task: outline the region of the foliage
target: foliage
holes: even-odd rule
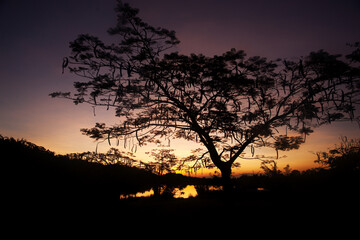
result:
[[[154,159],[156,161],[152,164],[153,166],[153,172],[155,172],[160,175],[164,175],[164,172],[171,173],[175,172],[177,163],[178,162],[176,157],[174,153],[171,153],[175,150],[171,149],[153,149],[150,154]]]
[[[70,159],[79,159],[84,161],[89,162],[99,163],[105,165],[112,165],[116,164],[124,166],[130,166],[128,167],[134,166],[137,162],[136,160],[132,158],[132,154],[128,153],[122,152],[115,148],[110,148],[107,153],[88,152],[78,153],[74,153],[66,154],[65,156]]]
[[[276,161],[272,160],[266,160],[268,161],[263,161],[261,164],[261,168],[264,172],[265,175],[271,177],[276,176],[281,174],[281,170],[278,169]]]
[[[317,155],[318,159],[315,162],[320,164],[325,167],[335,172],[346,174],[351,174],[360,173],[360,139],[349,139],[346,137],[342,137],[340,145],[335,147],[331,149],[327,152],[318,152]]]
[[[84,81],[74,82],[75,93],[54,92],[50,96],[71,99],[76,104],[83,103],[115,109],[119,121],[116,125],[108,126],[103,123],[98,123],[92,128],[80,129],[83,133],[94,139],[116,139],[125,143],[131,139],[137,147],[150,142],[159,143],[163,140],[170,142],[172,138],[181,138],[199,143],[203,146],[200,156],[187,158],[197,163],[204,158],[203,165],[208,166],[214,165],[219,168],[225,178],[230,178],[231,168],[249,146],[253,155],[255,148],[264,146],[286,151],[298,148],[308,135],[313,132],[314,127],[340,120],[359,120],[355,113],[355,108],[359,103],[359,90],[360,84],[358,60],[358,49],[346,57],[350,62],[343,61],[340,55],[333,55],[321,50],[295,61],[283,60],[272,61],[260,56],[247,57],[244,51],[233,49],[219,56],[210,57],[199,54],[184,55],[169,51],[179,43],[174,31],[153,27],[144,22],[138,16],[138,10],[119,2],[117,9],[118,21],[116,27],[108,29],[109,34],[118,38],[118,43],[107,45],[96,37],[83,33],[69,45],[72,51],[71,57],[64,58],[63,69],[67,68],[72,73],[81,77]],[[210,158],[213,164],[206,164]]]

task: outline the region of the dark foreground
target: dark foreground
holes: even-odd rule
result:
[[[360,196],[350,193],[342,193],[342,196],[337,193],[321,193],[291,194],[262,192],[256,193],[236,194],[225,196],[210,197],[204,198],[200,197],[185,199],[167,199],[143,198],[120,200],[118,209],[129,216],[145,216],[179,218],[194,218],[206,220],[213,218],[228,219],[229,221],[232,217],[236,219],[252,219],[278,217],[289,219],[303,218],[322,219],[332,216],[342,216],[353,217],[358,216],[359,212]]]
[[[25,141],[5,138],[0,138],[0,149],[4,155],[2,170],[2,218],[12,225],[35,225],[42,228],[43,225],[64,226],[83,224],[94,227],[113,225],[121,226],[125,223],[132,226],[142,226],[149,224],[157,226],[157,231],[161,232],[164,224],[181,231],[192,223],[205,223],[216,232],[219,223],[245,223],[263,226],[270,224],[301,222],[302,226],[315,226],[326,221],[332,226],[348,221],[352,223],[356,222],[360,212],[360,179],[359,175],[340,174],[335,176],[327,171],[304,175],[270,177],[262,176],[243,177],[235,181],[236,188],[232,193],[216,192],[199,194],[196,198],[176,199],[169,197],[156,197],[125,199],[120,200],[120,194],[133,193],[150,189],[155,184],[210,184],[205,180],[185,178],[181,176],[168,176],[164,179],[140,169],[123,166],[107,166],[76,160],[70,160],[62,156],[55,156],[52,152]],[[255,191],[260,187],[269,191]]]
[[[79,201],[67,202],[51,201],[31,203],[23,202],[16,213],[15,223],[33,224],[41,226],[63,226],[67,228],[71,226],[77,229],[81,226],[88,228],[102,228],[115,230],[128,231],[129,227],[138,229],[129,231],[135,234],[158,234],[166,230],[174,231],[178,234],[191,234],[187,230],[195,229],[212,234],[224,231],[231,233],[238,233],[249,228],[256,229],[256,231],[252,230],[253,235],[270,228],[273,235],[285,230],[289,230],[301,232],[305,230],[326,231],[338,230],[344,227],[351,229],[357,229],[359,210],[359,195],[349,194],[342,195],[331,193],[286,194],[282,193],[259,192],[259,193],[236,194],[231,196],[219,196],[199,197],[186,199],[138,198],[104,202]]]
[[[358,220],[360,198],[358,194],[352,193],[329,192],[315,193],[290,193],[252,192],[253,193],[216,194],[216,196],[198,197],[185,199],[163,198],[150,197],[146,198],[136,198],[113,201],[112,200],[97,202],[91,200],[77,199],[62,201],[58,199],[42,199],[34,201],[23,199],[14,205],[7,205],[11,210],[11,218],[18,223],[20,222],[46,224],[52,225],[59,222],[69,224],[85,224],[91,226],[113,224],[136,226],[151,225],[161,228],[168,226],[179,227],[179,223],[187,226],[191,224],[232,224],[255,224],[274,225],[287,224],[291,225],[301,223],[303,227],[314,227],[320,224],[328,224],[335,225],[346,222],[354,224]]]

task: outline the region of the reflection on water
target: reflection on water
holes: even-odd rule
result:
[[[198,196],[198,190],[201,191],[217,191],[222,190],[222,187],[216,186],[203,186],[187,185],[184,187],[171,187],[166,185],[162,185],[143,192],[139,192],[135,194],[122,194],[120,195],[120,199],[136,198],[145,197],[150,197],[155,195],[158,196],[169,196],[175,198],[184,198],[184,199]]]
[[[159,185],[161,186],[154,187],[149,190],[143,192],[139,192],[132,194],[121,194],[119,199],[150,197],[154,196],[155,197],[180,198],[186,199],[187,198],[196,197],[200,194],[201,195],[212,192],[222,191],[224,187],[213,185],[187,185],[182,187],[178,187],[165,185]],[[254,189],[257,192],[265,192],[270,191],[263,187],[258,187]]]
[[[149,197],[154,195],[154,193],[153,189],[148,190],[143,192],[139,192],[135,194],[122,194],[120,195],[120,199],[134,198],[139,197],[137,198],[144,197]]]
[[[183,198],[196,197],[198,194],[196,190],[194,185],[187,185],[186,187],[180,190],[179,188],[175,188],[176,190],[175,195],[174,193],[174,198]]]

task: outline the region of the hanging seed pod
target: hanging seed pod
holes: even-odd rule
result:
[[[64,73],[64,69],[67,67],[69,62],[67,57],[65,57],[63,58],[62,69],[62,75]]]
[[[99,58],[98,52],[97,49],[97,47],[100,45],[98,44],[97,43],[93,49],[94,56],[97,58]]]
[[[277,97],[281,96],[280,95],[280,93],[278,89],[276,87]]]
[[[99,143],[96,144],[95,152],[97,155],[98,144]]]
[[[286,84],[285,83],[282,85],[284,94],[286,94]]]
[[[128,65],[127,69],[127,73],[128,77],[131,77],[132,75],[132,70],[130,65]]]
[[[110,93],[108,98],[107,105],[107,110],[109,110],[110,103],[111,97]]]
[[[120,77],[123,77],[122,70],[123,68],[123,64],[121,63],[119,67],[119,71]]]
[[[324,107],[322,102],[320,102],[322,114],[324,114]]]
[[[110,135],[110,131],[108,134],[108,143],[111,147]]]

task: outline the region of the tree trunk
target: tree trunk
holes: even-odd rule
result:
[[[206,146],[209,151],[210,156],[212,161],[217,168],[221,171],[222,184],[224,192],[231,192],[232,188],[231,179],[231,168],[233,161],[223,162],[220,157],[213,143],[211,138],[207,135],[207,141],[203,140],[204,145]]]
[[[224,192],[231,192],[233,188],[231,180],[231,164],[225,163],[224,162],[223,166],[219,167],[219,168],[221,172],[222,183]]]

